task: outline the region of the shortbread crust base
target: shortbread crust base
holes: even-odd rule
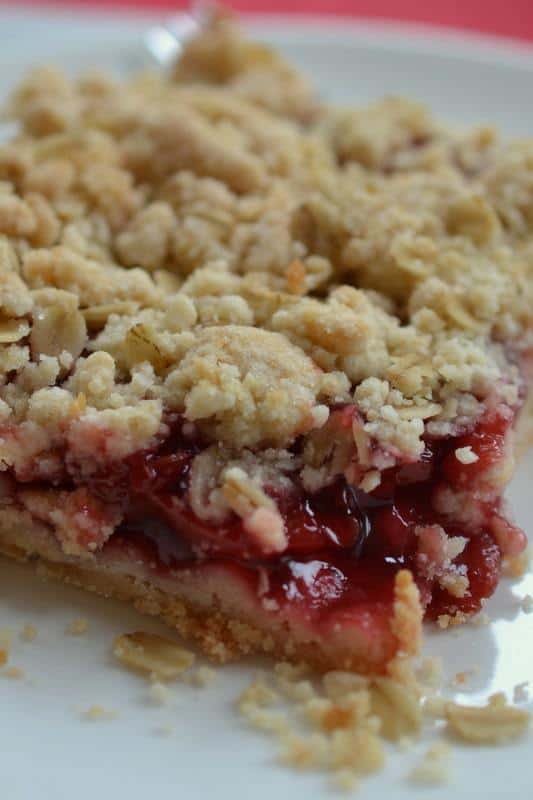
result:
[[[223,663],[249,655],[262,653],[280,659],[306,662],[318,670],[349,669],[364,673],[382,673],[397,655],[416,652],[420,641],[422,613],[417,590],[410,573],[403,571],[396,579],[394,610],[390,623],[390,631],[380,637],[357,627],[344,625],[338,632],[331,631],[326,640],[322,640],[305,625],[283,619],[282,615],[263,612],[256,598],[251,601],[243,587],[219,583],[216,570],[206,578],[187,570],[179,581],[154,578],[141,569],[141,565],[118,559],[94,560],[81,563],[65,555],[58,546],[51,531],[38,522],[26,527],[22,536],[16,522],[16,513],[4,513],[0,525],[0,553],[16,560],[33,562],[40,576],[53,578],[88,590],[102,596],[131,602],[139,612],[159,617],[186,639],[196,641],[204,653],[213,661]]]

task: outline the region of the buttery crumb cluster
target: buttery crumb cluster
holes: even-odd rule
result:
[[[250,534],[264,539],[265,550],[283,550],[283,530],[275,521],[277,508],[263,487],[297,478],[311,492],[342,474],[367,492],[379,485],[381,470],[398,463],[416,461],[424,450],[422,435],[455,436],[492,406],[516,404],[521,378],[508,353],[525,346],[533,283],[533,142],[504,142],[488,127],[464,133],[441,127],[421,106],[395,98],[355,111],[318,104],[309,85],[278,56],[242,37],[232,21],[221,17],[189,44],[171,76],[147,74],[121,84],[99,74],[72,80],[49,68],[31,74],[10,98],[7,114],[21,124],[17,138],[0,148],[0,465],[20,480],[57,480],[65,450],[68,462],[89,472],[144,448],[166,434],[169,413],[180,413],[190,434],[198,431],[211,445],[197,457],[191,471],[191,504],[198,517],[220,522],[231,510],[246,519]],[[79,502],[50,490],[20,496],[30,513],[64,531],[64,550],[76,554],[80,545],[71,533]],[[352,431],[340,430],[334,410],[341,403],[356,407]],[[105,539],[120,521],[107,509],[101,520]],[[470,452],[457,452],[458,460],[468,464]]]
[[[429,720],[446,722],[445,734],[457,742],[473,744],[498,744],[522,737],[529,727],[530,715],[526,709],[509,705],[503,693],[492,695],[484,706],[465,706],[445,699],[440,693],[439,663],[429,659],[417,666],[411,659],[399,658],[389,664],[387,675],[372,678],[337,670],[327,672],[318,682],[305,665],[276,664],[272,676],[257,679],[240,695],[237,708],[252,727],[265,732],[279,742],[281,762],[299,770],[319,770],[328,772],[337,788],[348,790],[358,785],[361,779],[382,769],[386,758],[386,743],[391,742],[402,752],[409,751],[422,736]],[[432,744],[423,760],[407,775],[410,781],[417,784],[436,785],[449,782],[449,745],[444,737]]]

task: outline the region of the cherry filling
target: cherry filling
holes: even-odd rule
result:
[[[286,544],[282,552],[265,551],[235,513],[216,525],[196,516],[188,502],[192,461],[205,447],[203,442],[184,435],[180,418],[169,421],[172,433],[151,450],[139,452],[88,477],[65,457],[66,473],[55,486],[67,491],[67,502],[86,503],[90,518],[92,505],[123,520],[103,546],[103,554],[140,561],[160,577],[175,578],[181,569],[204,575],[210,569],[222,569],[246,584],[265,609],[283,609],[318,624],[357,619],[358,625],[383,627],[390,618],[395,574],[403,567],[413,571],[429,619],[443,614],[474,613],[496,588],[500,574],[502,555],[520,553],[526,543],[524,534],[504,517],[497,474],[505,462],[506,438],[515,416],[511,409],[501,407],[487,413],[472,430],[451,439],[427,439],[424,452],[417,463],[398,465],[382,472],[380,485],[369,494],[353,488],[343,477],[316,493],[307,493],[295,478],[289,491],[263,487],[273,499],[285,526]],[[350,408],[334,409],[351,424]],[[38,487],[44,485],[29,476],[27,480]],[[452,545],[451,557],[445,548]]]
[[[110,541],[113,547],[127,544],[143,554],[143,559],[159,571],[177,570],[200,564],[224,564],[256,584],[259,573],[267,579],[261,593],[268,602],[290,604],[312,614],[379,606],[390,609],[395,572],[404,567],[411,569],[419,586],[428,617],[457,612],[470,613],[479,610],[483,599],[493,594],[499,580],[502,551],[519,552],[525,544],[525,535],[502,517],[500,491],[490,487],[489,473],[502,462],[506,434],[514,419],[510,410],[489,412],[472,431],[460,437],[429,441],[419,463],[391,468],[383,473],[381,484],[370,495],[354,489],[342,479],[314,494],[307,494],[298,483],[282,495],[271,492],[284,522],[288,543],[282,554],[265,554],[252,539],[237,514],[216,525],[197,518],[187,502],[191,464],[203,444],[185,439],[178,430],[155,450],[136,453],[112,473],[94,476],[89,482],[89,490],[104,500],[122,504],[125,520]],[[428,564],[421,542],[434,546],[450,537],[465,537],[462,552],[455,556],[447,577],[462,576],[468,579],[461,591],[451,591],[442,572]],[[467,503],[476,512],[460,521],[434,501],[439,492],[468,490]],[[461,462],[455,453],[460,448],[476,457]]]

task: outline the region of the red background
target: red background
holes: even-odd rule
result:
[[[226,4],[240,11],[253,12],[277,12],[330,14],[437,24],[533,41],[533,0],[293,0],[227,0]],[[67,7],[87,7],[112,9],[123,8],[172,11],[184,7],[189,4],[179,0],[54,0],[42,3],[37,0],[12,0],[3,4],[18,7],[25,5],[43,5]]]

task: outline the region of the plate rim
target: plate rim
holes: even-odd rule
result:
[[[401,21],[390,18],[374,18],[331,14],[305,13],[245,13],[239,15],[245,26],[262,39],[261,33],[273,35],[278,39],[312,39],[312,43],[326,45],[341,41],[349,45],[364,44],[380,51],[413,52],[419,55],[438,55],[444,57],[533,71],[533,43],[525,40],[430,23]],[[142,33],[143,27],[163,23],[184,16],[184,12],[173,13],[157,12],[148,8],[130,8],[123,10],[107,7],[96,8],[88,6],[70,8],[47,4],[37,6],[30,4],[15,9],[0,6],[0,23],[6,24],[29,25],[53,21],[59,25],[86,21],[95,25],[100,21],[120,27],[126,23],[127,29],[122,31],[127,37],[135,32]],[[4,42],[0,63],[7,56],[20,52],[20,42]]]

